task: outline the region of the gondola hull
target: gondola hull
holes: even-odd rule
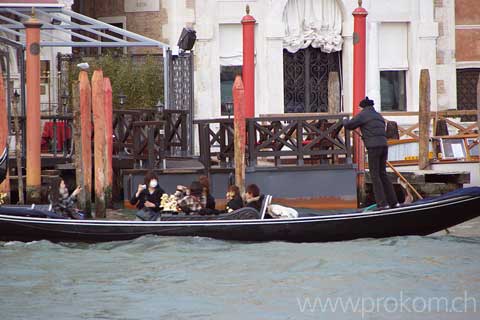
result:
[[[428,235],[474,218],[480,215],[480,195],[462,195],[418,204],[405,207],[374,212],[358,213],[343,213],[291,219],[180,221],[118,221],[96,220],[76,220],[37,218],[4,214],[0,210],[0,241],[19,241],[48,240],[56,242],[99,242],[128,240],[147,235],[170,236],[195,236],[238,241],[269,241],[314,242],[342,241],[363,238],[380,238],[411,235]]]

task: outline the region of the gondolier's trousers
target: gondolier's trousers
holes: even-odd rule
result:
[[[384,207],[388,205],[392,207],[396,205],[398,201],[392,184],[388,178],[386,171],[386,163],[388,155],[388,146],[383,147],[372,147],[367,149],[368,153],[368,163],[370,175],[372,183],[375,200],[378,207]]]

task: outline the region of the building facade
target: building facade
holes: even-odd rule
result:
[[[197,41],[194,48],[195,58],[195,119],[225,117],[229,111],[226,107],[231,100],[231,87],[235,74],[241,72],[242,58],[242,27],[240,22],[245,13],[245,7],[249,4],[251,15],[256,18],[255,37],[255,115],[291,112],[316,112],[321,111],[352,112],[353,66],[353,11],[358,5],[357,1],[345,0],[111,0],[102,1],[74,1],[73,10],[143,35],[175,46],[184,26],[193,27],[197,33]],[[368,12],[367,23],[367,65],[366,94],[376,101],[376,109],[383,111],[417,111],[419,103],[419,78],[421,69],[428,69],[430,73],[432,110],[472,108],[476,102],[476,87],[480,65],[480,7],[477,0],[364,0],[363,5]],[[129,49],[132,54],[151,52],[146,49]]]

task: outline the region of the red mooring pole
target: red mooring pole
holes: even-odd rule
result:
[[[366,87],[366,18],[368,13],[362,6],[362,1],[359,0],[359,7],[355,9],[353,13],[354,21],[353,46],[354,46],[353,77],[353,114],[354,116],[360,112],[359,102],[365,97]],[[363,142],[358,134],[353,135],[354,143],[354,160],[357,165],[358,174],[357,175],[357,187],[359,205],[364,201],[365,187],[365,158]]]
[[[235,184],[240,190],[241,195],[245,192],[245,151],[246,139],[245,104],[245,91],[241,76],[237,75],[232,88],[232,92],[234,104],[234,148],[235,170]]]
[[[255,76],[254,53],[254,38],[255,34],[254,30],[256,21],[254,17],[250,15],[250,9],[248,5],[246,7],[246,14],[241,21],[243,29],[243,62],[242,75],[245,93],[245,118],[253,118],[255,115]]]
[[[41,160],[40,149],[41,141],[40,96],[40,32],[41,22],[33,16],[24,22],[26,37],[26,101],[27,105],[26,112],[26,141],[27,145],[26,156],[26,180],[27,202],[32,203],[40,203],[41,173]]]

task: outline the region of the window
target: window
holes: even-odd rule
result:
[[[381,111],[406,111],[406,92],[405,71],[380,71],[380,83],[381,105]]]
[[[471,68],[467,69],[457,69],[457,110],[475,110],[477,107],[477,84],[480,74],[480,68]],[[476,116],[462,116],[460,121],[476,121]]]
[[[232,88],[236,75],[241,75],[242,71],[242,66],[221,66],[220,73],[221,102],[221,115],[233,115],[233,109],[228,110],[228,104],[233,104]]]

